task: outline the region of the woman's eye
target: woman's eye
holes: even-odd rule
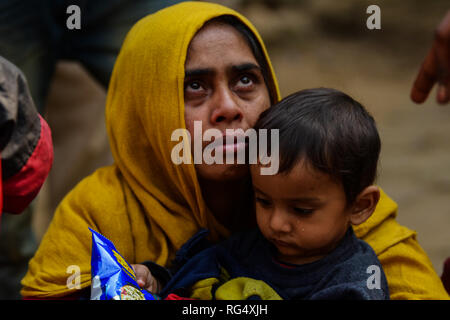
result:
[[[208,92],[207,88],[206,87],[201,81],[195,80],[191,80],[186,82],[185,83],[184,88],[185,100],[197,100],[205,98]]]
[[[197,91],[201,89],[202,88],[201,84],[197,81],[194,81],[186,84],[186,89],[191,89],[189,90]]]
[[[249,86],[253,84],[253,82],[251,78],[247,76],[243,76],[239,79],[239,83],[245,86]]]
[[[251,83],[251,79],[249,77],[245,76],[244,75],[241,79],[241,81],[242,83],[247,84]]]

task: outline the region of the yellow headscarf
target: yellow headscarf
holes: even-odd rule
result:
[[[200,228],[208,228],[214,241],[229,234],[205,206],[197,179],[194,165],[174,165],[171,159],[171,150],[178,142],[170,142],[172,132],[179,128],[185,128],[184,111],[184,67],[188,46],[195,34],[207,21],[222,15],[233,15],[249,27],[261,45],[267,62],[271,95],[279,100],[278,86],[264,45],[257,31],[247,19],[231,9],[215,4],[200,2],[183,2],[148,16],[137,22],[127,35],[114,67],[106,101],[106,123],[112,152],[115,162],[113,166],[102,168],[80,182],[64,199],[59,206],[23,281],[22,295],[39,297],[60,296],[76,291],[75,268],[80,267],[80,288],[90,286],[91,237],[88,227],[95,229],[110,239],[128,262],[135,263],[152,260],[164,266],[171,259],[176,251]]]

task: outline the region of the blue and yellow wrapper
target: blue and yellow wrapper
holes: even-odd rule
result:
[[[133,268],[122,256],[117,250],[111,241],[93,229],[89,228],[92,233],[92,246],[91,269],[92,282],[91,283],[91,300],[155,300],[158,298],[149,292],[139,287]]]

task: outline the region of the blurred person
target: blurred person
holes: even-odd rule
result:
[[[195,135],[195,121],[201,121],[204,130],[217,129],[223,135],[227,129],[248,129],[253,127],[261,113],[280,100],[277,80],[260,34],[246,18],[234,10],[215,4],[203,2],[185,2],[161,10],[138,21],[128,33],[116,62],[108,89],[106,103],[106,123],[114,164],[100,168],[84,179],[68,193],[58,207],[22,282],[22,294],[25,298],[44,299],[88,297],[91,280],[91,234],[89,227],[101,233],[113,242],[125,260],[132,264],[152,261],[163,266],[168,266],[181,246],[202,228],[210,230],[208,240],[216,242],[227,237],[231,234],[255,225],[255,220],[249,166],[244,164],[194,163],[175,164],[172,157],[173,149],[180,143],[171,138],[175,130],[183,129],[184,134]],[[370,244],[382,265],[388,282],[391,299],[445,299],[449,298],[427,255],[418,243],[415,232],[399,224],[396,218],[398,205],[380,189],[380,199],[371,217],[353,229],[357,237]],[[79,265],[79,289],[67,285],[68,275],[66,271],[69,265]],[[238,147],[237,143],[225,143],[223,148],[234,152]],[[193,145],[183,139],[182,145],[193,151]],[[203,153],[208,145],[206,140],[200,146]]]
[[[50,85],[57,63],[63,60],[77,61],[106,89],[114,63],[125,35],[134,23],[143,16],[180,1],[174,0],[117,0],[99,1],[77,0],[2,0],[0,4],[0,54],[19,67],[27,78],[31,94],[38,110],[43,117],[46,112],[45,106]],[[37,203],[35,201],[19,216],[5,215],[0,235],[0,258],[3,262],[0,268],[0,298],[14,299],[20,297],[20,280],[24,275],[29,260],[37,248],[38,240],[32,227],[32,216]],[[70,136],[53,131],[54,138],[59,144],[68,145],[82,153],[87,144],[75,143],[74,132]],[[71,15],[66,9],[73,4],[80,8],[81,28],[69,30],[67,26],[67,20]],[[96,160],[88,156],[82,159],[87,167]],[[54,199],[51,183],[47,191],[53,202],[57,202],[61,199]],[[79,122],[81,132],[86,131],[87,120]],[[50,183],[60,178],[51,176]],[[74,105],[69,102],[58,107]],[[64,136],[65,140],[60,140],[58,136]],[[58,158],[54,167],[58,167]],[[83,167],[78,162],[76,167]],[[78,180],[84,177],[79,174]],[[60,183],[53,183],[59,187]],[[55,144],[55,150],[59,145]]]
[[[50,129],[47,123],[37,111],[32,100],[25,77],[19,69],[0,55],[0,153],[1,177],[0,184],[2,188],[0,195],[0,216],[3,211],[8,213],[21,214],[38,193],[50,171],[53,161],[53,148]]]
[[[439,104],[447,104],[450,99],[450,9],[444,18],[436,28],[434,40],[432,46],[424,60],[417,75],[411,91],[411,99],[417,103],[421,103],[425,101],[434,85],[438,84],[436,100]],[[444,263],[443,272],[441,278],[448,293],[450,294],[450,256]]]
[[[16,253],[18,248],[14,247],[17,235],[9,233],[4,237],[5,226],[1,220],[5,219],[2,213],[19,214],[23,212],[37,195],[49,173],[53,162],[53,148],[50,128],[36,109],[28,89],[27,81],[21,71],[11,63],[0,56],[0,175],[0,237],[7,255],[0,255],[0,277],[12,277],[11,273],[17,272],[24,273],[26,269],[26,261],[21,260],[21,255]],[[14,288],[8,287],[8,284],[2,283],[2,293],[12,292]],[[2,299],[10,299],[15,297],[0,293]],[[33,252],[20,251],[28,255]],[[21,234],[26,238],[32,235]],[[26,251],[31,248],[19,248]]]
[[[435,35],[433,43],[420,68],[412,88],[411,95],[411,99],[417,103],[421,103],[425,101],[434,85],[437,84],[437,94],[436,99],[438,103],[445,104],[449,102],[450,98],[450,9],[435,31]]]
[[[53,148],[50,127],[37,111],[32,100],[25,77],[19,69],[0,55],[0,153],[1,177],[0,184],[2,191],[0,195],[0,215],[4,212],[16,214],[22,213],[38,193],[50,171],[53,161]]]

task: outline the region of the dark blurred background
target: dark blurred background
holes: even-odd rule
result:
[[[228,1],[212,1],[234,8],[252,21],[264,39],[278,79],[283,97],[299,89],[318,87],[333,87],[348,93],[363,104],[373,115],[377,121],[382,140],[382,149],[378,183],[399,205],[398,219],[400,223],[418,232],[418,240],[430,257],[437,272],[441,274],[443,260],[450,255],[450,105],[440,107],[435,101],[435,89],[424,105],[416,105],[409,98],[410,89],[421,62],[432,43],[434,29],[450,8],[449,1],[391,0],[387,1],[279,0],[232,0]],[[111,163],[104,121],[105,90],[77,63],[65,61],[59,63],[53,79],[46,108],[47,119],[55,136],[55,163],[49,178],[37,201],[37,208],[33,224],[39,239],[45,231],[52,213],[60,200],[77,182],[100,166]],[[367,6],[375,4],[381,8],[381,30],[367,30]],[[84,145],[82,153],[79,148]]]

